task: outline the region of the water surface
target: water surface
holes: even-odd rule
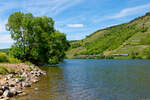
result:
[[[53,67],[40,67],[47,72],[47,75],[42,77],[39,83],[35,84],[30,88],[28,89],[29,93],[29,95],[19,98],[17,99],[20,100],[150,100],[150,60],[106,60],[86,59],[66,59],[64,63],[58,65]],[[39,88],[36,92],[34,88]]]

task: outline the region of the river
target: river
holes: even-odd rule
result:
[[[150,100],[150,60],[121,60],[117,59],[111,60],[104,59],[106,60],[90,59],[65,59],[64,63],[62,63],[56,66],[46,67],[40,67],[47,72],[47,76],[42,76],[40,82],[39,82],[28,89],[29,94],[28,95],[23,97],[20,97],[16,100]],[[35,91],[34,88],[39,88]]]

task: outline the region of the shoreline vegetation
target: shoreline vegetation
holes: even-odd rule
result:
[[[14,41],[14,44],[8,49],[4,49],[0,50],[0,99],[4,100],[8,100],[15,96],[21,95],[26,95],[25,91],[24,91],[27,87],[31,87],[32,84],[38,82],[41,75],[45,75],[47,73],[38,68],[37,65],[52,64],[57,64],[63,60],[65,56],[65,52],[69,47],[69,43],[66,39],[66,35],[65,34],[60,32],[54,28],[54,22],[52,18],[50,17],[45,16],[41,17],[36,17],[31,14],[33,13],[28,13],[16,12],[12,14],[11,14],[8,19],[8,23],[6,24],[6,28],[10,33],[11,37]]]

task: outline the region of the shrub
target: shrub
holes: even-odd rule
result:
[[[140,42],[142,45],[149,45],[150,43],[150,34],[148,34],[145,39],[144,37]]]
[[[13,64],[20,63],[21,63],[21,60],[19,60],[15,58],[10,57],[9,59],[8,57],[8,62]]]
[[[8,62],[8,55],[7,57],[6,53],[0,52],[0,62]]]
[[[80,47],[82,45],[79,43],[74,43],[76,44],[72,44],[71,47],[74,48]]]
[[[111,55],[107,55],[106,57],[105,55],[105,59],[111,59],[115,58]]]
[[[143,53],[144,57],[144,58],[149,59],[150,59],[150,48],[146,48]]]
[[[29,61],[25,61],[24,63],[28,65],[34,65]]]

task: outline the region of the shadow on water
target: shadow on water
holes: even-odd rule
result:
[[[65,60],[65,62],[60,64],[56,66],[45,67],[41,67],[41,69],[45,70],[47,73],[47,75],[41,77],[41,81],[36,84],[35,84],[30,88],[28,89],[29,95],[17,99],[20,100],[140,100],[149,99],[150,97],[150,60],[104,60],[82,59],[71,59],[69,60]],[[36,92],[34,88],[39,88]]]

